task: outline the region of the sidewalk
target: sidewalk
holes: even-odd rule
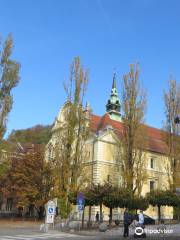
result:
[[[159,229],[158,225],[147,225],[145,229],[147,237],[163,237],[161,236],[168,237],[175,236],[180,238],[180,224],[177,224],[173,225],[165,225],[166,227],[165,231],[168,231],[164,233],[157,233],[157,232]],[[109,229],[105,232],[101,232],[97,229],[98,230],[82,230],[78,232],[73,232],[74,234],[86,236],[114,236],[112,237],[119,236],[123,236],[123,227],[120,227],[116,228]],[[132,236],[134,235],[135,231],[136,230],[130,227],[129,230],[129,235]]]
[[[34,228],[38,228],[36,227],[43,223],[43,221],[31,221],[25,220],[27,221],[19,220],[14,220],[4,219],[0,219],[0,228],[5,228],[3,227],[7,228],[5,227],[10,228],[25,228],[29,227]]]

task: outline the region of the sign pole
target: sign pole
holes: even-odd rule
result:
[[[49,224],[53,224],[53,230],[54,228],[54,220],[56,212],[56,203],[55,205],[54,201],[50,201],[52,200],[48,201],[45,205],[46,212],[45,225],[45,232],[49,232],[48,231]]]
[[[77,195],[77,211],[79,215],[79,219],[81,219],[82,223],[82,227],[83,229],[84,221],[84,212],[85,198],[83,193],[79,192]]]

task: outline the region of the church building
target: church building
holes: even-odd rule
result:
[[[122,183],[121,161],[118,154],[119,145],[118,142],[121,141],[123,125],[121,118],[121,106],[116,85],[116,80],[114,75],[111,93],[106,105],[106,111],[104,115],[100,116],[89,113],[90,136],[86,143],[87,157],[84,162],[84,169],[90,180],[94,183],[102,183],[107,181],[120,186]],[[148,142],[147,148],[144,150],[146,158],[143,160],[146,162],[144,171],[147,171],[147,178],[143,185],[142,192],[143,197],[148,192],[157,189],[165,190],[169,188],[168,179],[168,175],[166,167],[168,163],[168,159],[166,154],[167,148],[162,135],[162,131],[156,128],[145,125]],[[47,149],[53,146],[53,142],[58,141],[56,133],[58,130],[60,125],[63,121],[63,115],[66,105],[66,103],[61,109],[52,130],[52,138],[48,144]],[[161,219],[171,219],[173,216],[173,207],[162,207],[161,212]],[[155,219],[158,219],[158,209],[150,205],[145,214]],[[116,209],[114,212],[115,216],[119,213],[122,219],[122,210]],[[109,213],[105,208],[104,212],[107,219]],[[99,207],[94,207],[94,213],[99,210]],[[51,151],[48,151],[49,157],[51,157]]]

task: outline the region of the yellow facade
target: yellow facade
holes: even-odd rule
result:
[[[118,139],[111,129],[107,129],[109,130],[102,131],[100,135],[95,139],[97,140],[92,139],[92,143],[88,143],[88,151],[90,151],[89,157],[85,165],[94,183],[102,183],[106,181],[109,181],[117,185],[122,185],[121,165],[121,161],[118,157],[118,150],[119,144],[117,144]],[[143,161],[146,161],[146,168],[143,170],[147,172],[147,180],[144,182],[142,190],[142,196],[146,196],[146,193],[150,192],[150,182],[154,182],[154,188],[164,190],[169,189],[168,174],[167,167],[169,163],[168,158],[164,155],[158,153],[152,152],[145,152],[144,155],[147,158]],[[173,215],[173,207],[161,207],[161,214],[162,218],[167,219],[172,219]],[[158,211],[157,207],[150,206],[145,213],[155,219],[159,218],[158,217]],[[107,217],[109,213],[107,209],[104,209],[105,215]],[[151,158],[154,162],[152,167],[151,165]],[[95,210],[98,210],[97,206]]]
[[[118,153],[120,140],[114,132],[113,126],[107,126],[97,132],[92,132],[91,136],[86,143],[86,152],[87,150],[86,158],[84,161],[84,169],[82,175],[86,176],[86,179],[90,182],[96,183],[111,182],[112,184],[121,185],[123,180],[122,178],[121,167],[122,162],[120,158]],[[147,178],[143,185],[142,189],[142,193],[143,197],[147,192],[150,192],[150,187],[153,187],[155,189],[163,189],[161,190],[169,189],[168,176],[168,159],[166,155],[155,151],[146,150],[144,153],[144,160],[146,164],[144,170],[147,174]],[[63,123],[63,108],[60,112],[53,128],[53,133],[52,138],[48,144],[47,149],[49,149],[49,146],[53,146],[58,140],[58,136],[57,132],[59,128]],[[162,207],[161,214],[163,219],[171,219],[173,216],[173,209],[170,207]],[[157,219],[158,215],[158,211],[156,207],[150,206],[145,213],[152,218]],[[122,210],[114,209],[114,216],[119,215],[122,219]],[[104,210],[105,219],[109,218],[108,217],[109,211],[106,207]],[[95,217],[95,212],[100,209],[97,207],[93,207],[92,217]],[[47,159],[49,155],[49,150],[47,150]]]

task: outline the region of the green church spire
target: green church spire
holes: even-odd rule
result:
[[[114,73],[113,78],[113,80],[112,89],[116,89],[116,73]]]
[[[106,111],[110,114],[110,118],[114,120],[120,121],[121,120],[120,107],[120,101],[118,95],[116,84],[116,74],[114,73],[113,77],[113,81],[112,85],[111,94],[109,99],[106,105]]]

